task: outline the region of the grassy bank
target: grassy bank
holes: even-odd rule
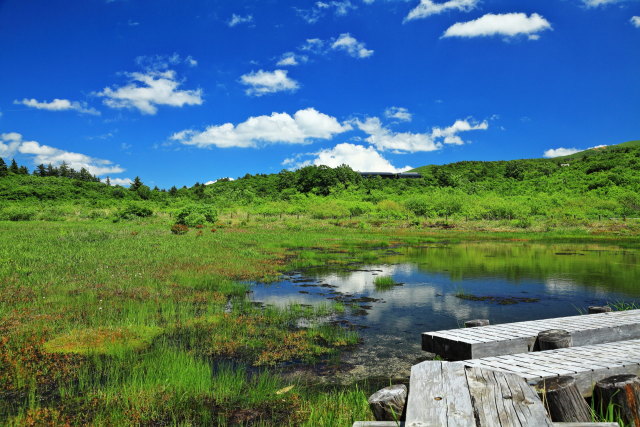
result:
[[[279,373],[294,366],[309,366],[335,356],[340,350],[358,343],[352,331],[330,326],[297,327],[298,319],[319,317],[350,309],[339,304],[314,308],[293,306],[284,309],[264,308],[252,304],[247,297],[248,280],[273,280],[283,271],[293,267],[375,261],[383,248],[405,243],[418,244],[437,241],[490,240],[614,241],[635,246],[639,241],[632,221],[626,221],[627,231],[566,228],[537,233],[512,229],[482,231],[474,226],[439,229],[397,221],[361,228],[326,220],[260,217],[253,218],[223,217],[213,226],[193,228],[183,235],[172,234],[170,217],[158,215],[149,218],[116,222],[95,220],[52,222],[30,221],[0,223],[0,421],[8,425],[75,424],[114,425],[123,424],[185,424],[345,425],[370,418],[366,402],[368,390],[360,388],[316,391],[315,385],[287,379]]]

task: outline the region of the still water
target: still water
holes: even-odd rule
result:
[[[492,324],[576,315],[590,305],[600,305],[617,301],[640,301],[640,250],[605,245],[585,244],[548,244],[515,242],[501,243],[483,243],[435,244],[419,247],[402,247],[387,251],[380,262],[374,265],[350,265],[339,269],[315,268],[288,274],[279,282],[253,286],[253,299],[262,303],[283,306],[291,303],[316,304],[328,301],[342,301],[350,308],[340,320],[359,330],[364,343],[344,361],[352,366],[355,375],[386,376],[403,376],[408,367],[423,355],[420,349],[420,332],[460,327],[466,319],[487,318]],[[377,290],[374,281],[377,276],[390,276],[401,285],[385,290]],[[464,294],[474,299],[459,298]]]

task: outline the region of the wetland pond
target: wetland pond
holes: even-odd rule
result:
[[[640,250],[602,244],[550,244],[519,242],[450,243],[432,244],[416,247],[399,247],[381,250],[382,257],[374,264],[350,264],[300,270],[283,275],[280,281],[268,284],[254,284],[252,298],[260,303],[282,306],[293,303],[314,305],[331,301],[343,302],[347,307],[345,314],[331,320],[358,330],[363,342],[354,350],[342,356],[339,369],[325,372],[325,376],[333,381],[344,382],[368,378],[406,378],[411,365],[423,360],[427,354],[420,350],[420,332],[461,327],[466,319],[487,318],[492,324],[576,315],[589,306],[621,301],[631,302],[640,300]],[[375,278],[388,275],[399,284],[384,290],[376,289]]]

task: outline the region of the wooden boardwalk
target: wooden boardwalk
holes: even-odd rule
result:
[[[460,329],[426,332],[422,334],[422,349],[437,354],[448,360],[462,360],[529,352],[534,350],[536,338],[540,331],[552,329],[562,329],[568,331],[571,335],[574,346],[580,346],[635,339],[640,339],[640,310],[625,311],[573,316],[550,319],[512,323]]]
[[[591,395],[592,389],[596,382],[607,377],[620,374],[631,374],[640,375],[640,339],[579,347],[575,347],[521,354],[488,357],[463,361],[465,365],[515,374],[532,384],[544,379],[565,375],[574,377],[581,393],[585,396]]]
[[[553,426],[541,401],[534,390],[520,377],[516,375],[478,367],[470,367],[460,363],[428,361],[412,366],[405,426],[410,427],[490,426],[536,427]]]

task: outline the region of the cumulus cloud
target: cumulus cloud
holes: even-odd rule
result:
[[[299,55],[293,52],[285,52],[278,61],[276,65],[279,66],[295,66],[308,61],[308,56],[304,55]]]
[[[28,99],[26,98],[22,100],[14,100],[14,104],[20,104],[32,108],[50,111],[76,111],[83,114],[100,115],[100,112],[93,108],[87,107],[87,104],[75,101],[71,101],[66,99],[59,99],[57,98],[49,102],[44,101],[40,102],[35,99]]]
[[[475,130],[488,130],[488,122],[486,121],[476,123],[472,123],[467,120],[456,120],[453,125],[445,128],[434,127],[432,131],[432,138],[441,138],[444,144],[462,145],[465,143],[457,133]]]
[[[256,72],[251,72],[241,76],[240,81],[243,85],[250,86],[245,91],[246,95],[259,96],[283,91],[294,92],[300,88],[298,82],[288,77],[288,70],[277,69],[271,72],[260,70]]]
[[[207,127],[204,131],[184,130],[171,135],[171,139],[186,145],[191,145],[203,148],[213,146],[221,148],[238,147],[256,147],[261,143],[271,143],[304,144],[313,139],[330,139],[335,135],[351,130],[350,124],[341,124],[336,118],[319,112],[312,108],[297,111],[293,116],[286,113],[274,113],[267,115],[252,117],[243,122],[236,125],[229,123]]]
[[[227,24],[230,27],[234,27],[241,24],[247,24],[253,22],[253,16],[251,15],[242,16],[242,15],[233,14]]]
[[[370,56],[375,52],[372,50],[366,49],[365,44],[359,41],[348,33],[343,33],[332,43],[331,48],[335,50],[342,50],[346,52],[351,56],[357,58],[365,58]]]
[[[41,144],[36,141],[25,141],[20,133],[4,133],[0,135],[0,156],[11,156],[17,153],[24,155],[32,156],[32,160],[34,165],[50,163],[56,167],[64,162],[69,166],[77,170],[84,168],[94,175],[102,175],[116,173],[122,173],[124,169],[110,161],[91,157],[83,154],[67,151]]]
[[[364,122],[360,121],[355,122],[358,128],[369,135],[365,140],[381,151],[390,150],[399,153],[430,152],[442,149],[444,144],[461,145],[465,143],[457,133],[475,130],[484,130],[488,129],[488,122],[484,121],[479,123],[473,122],[468,119],[462,120],[458,120],[451,126],[444,128],[434,127],[430,133],[394,132],[383,126],[379,118],[375,117],[369,117]]]
[[[344,16],[348,14],[350,10],[357,9],[357,7],[348,0],[342,0],[338,1],[317,1],[310,9],[294,8],[298,15],[309,24],[313,24],[317,22],[326,15],[329,11],[333,10],[336,16]]]
[[[336,167],[344,164],[349,165],[353,170],[364,172],[368,171],[383,172],[402,172],[412,169],[411,165],[400,168],[395,167],[377,151],[372,147],[366,147],[349,143],[341,143],[330,149],[325,149],[315,153],[316,158],[305,163],[307,164],[324,165],[331,167]]]
[[[640,16],[633,16],[631,19],[631,23],[637,28],[640,28]]]
[[[465,11],[466,12],[475,8],[479,0],[451,0],[440,3],[436,3],[431,0],[421,0],[419,5],[410,11],[404,21],[407,21],[424,18],[451,10]]]
[[[456,23],[447,29],[442,37],[461,37],[465,38],[494,36],[499,35],[503,36],[507,38],[523,35],[532,40],[539,39],[539,32],[551,29],[551,25],[545,18],[535,12],[529,16],[524,13],[509,13],[507,14],[487,14],[475,20],[464,22]]]
[[[565,156],[577,153],[578,152],[583,151],[575,148],[565,148],[561,147],[559,148],[546,150],[543,155],[546,158],[551,158]]]
[[[412,119],[412,114],[405,108],[401,107],[397,107],[393,106],[395,107],[390,107],[385,110],[384,114],[387,118],[405,122],[410,122]]]
[[[160,71],[151,70],[144,73],[137,72],[125,74],[132,80],[129,84],[120,87],[106,88],[97,95],[105,98],[103,103],[111,108],[118,109],[126,108],[131,109],[135,108],[144,114],[155,115],[159,106],[182,107],[186,105],[201,105],[203,101],[201,89],[193,90],[182,90],[178,89],[181,84],[176,78],[176,74],[174,70]]]

